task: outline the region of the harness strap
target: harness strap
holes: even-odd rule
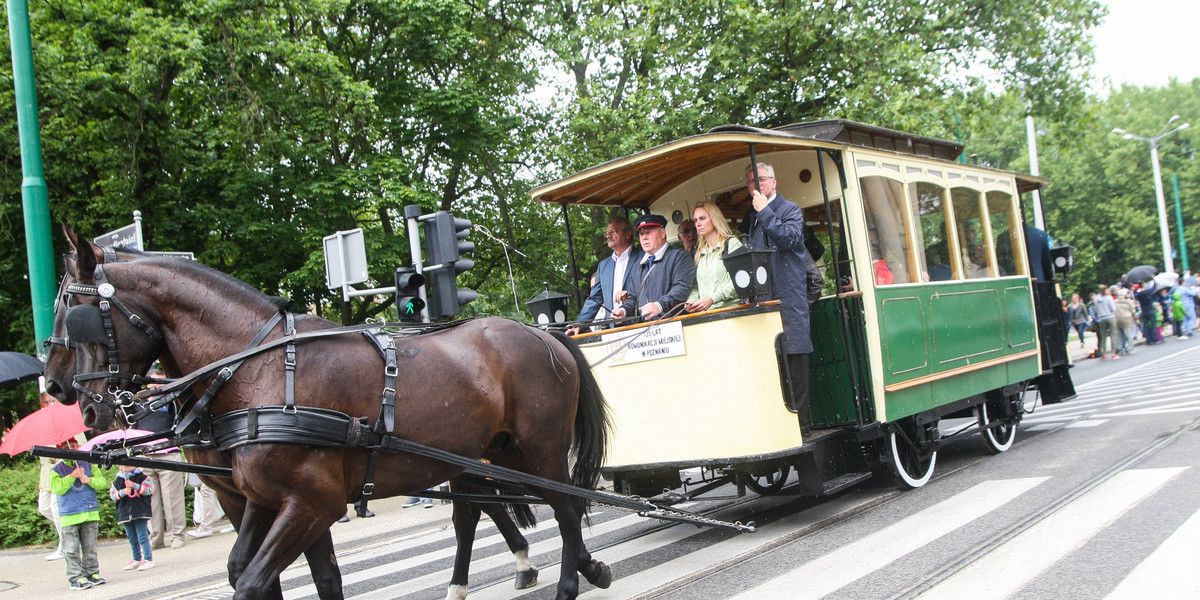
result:
[[[284,361],[285,375],[285,408],[293,412],[296,411],[295,400],[296,345],[294,337],[288,337],[289,341],[285,346],[285,357]],[[290,313],[285,313],[284,335],[291,336],[294,332],[294,316]]]
[[[390,333],[380,330],[374,330],[366,333],[366,337],[371,341],[384,360],[385,364],[384,377],[384,387],[382,394],[380,413],[374,428],[374,434],[389,436],[394,432],[395,418],[395,402],[396,396],[395,383],[398,372],[396,347],[394,338]],[[362,492],[363,496],[368,497],[373,493],[375,472],[378,462],[379,447],[372,447],[367,466],[366,478]]]
[[[244,359],[225,367],[220,370],[205,392],[192,406],[173,429],[178,436],[189,430],[193,423],[198,423],[202,432],[209,431],[209,416],[208,405],[227,381],[232,378],[233,373],[243,364]],[[285,313],[281,312],[276,313],[259,331],[249,345],[249,349],[257,347],[282,319]],[[149,404],[145,410],[136,416],[135,420],[164,405],[174,400],[186,390],[177,393],[165,396]]]

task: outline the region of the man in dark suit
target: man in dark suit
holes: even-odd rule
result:
[[[808,358],[813,349],[810,334],[809,305],[806,295],[808,254],[805,243],[805,219],[802,211],[797,205],[777,194],[774,170],[771,165],[761,162],[746,169],[746,184],[752,200],[752,207],[744,219],[748,246],[761,249],[774,248],[771,258],[774,287],[781,302],[781,317],[784,333],[784,343],[793,395],[791,405],[799,415],[802,426],[807,430],[809,397],[808,390]]]
[[[1029,261],[1030,275],[1033,279],[1040,281],[1049,281],[1053,279],[1054,273],[1050,250],[1050,241],[1047,232],[1027,224],[1023,225],[1025,237],[1027,256]]]
[[[633,270],[634,278],[630,283],[625,299],[612,313],[617,318],[636,314],[647,320],[655,319],[686,301],[695,279],[695,263],[693,257],[681,249],[667,245],[666,236],[666,219],[660,215],[648,214],[637,218],[635,225],[644,255]]]
[[[577,317],[579,322],[594,319],[602,306],[610,311],[620,302],[614,299],[618,293],[629,288],[633,279],[633,273],[643,256],[642,249],[633,244],[633,229],[628,220],[622,217],[612,217],[607,224],[605,236],[607,245],[614,253],[610,256],[605,258],[598,264],[595,282]],[[576,327],[566,331],[570,335],[576,335],[580,330]]]

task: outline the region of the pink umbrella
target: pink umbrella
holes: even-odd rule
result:
[[[154,433],[150,431],[131,428],[129,429],[120,429],[107,432],[100,434],[81,445],[79,450],[90,450],[94,447],[103,443],[114,440],[120,440],[140,437]]]
[[[35,445],[54,446],[89,429],[84,423],[78,407],[64,405],[54,401],[49,405],[34,412],[17,422],[5,436],[0,446],[0,453],[14,455],[30,450]]]

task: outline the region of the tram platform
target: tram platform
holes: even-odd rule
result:
[[[214,533],[211,537],[196,539],[189,536],[183,549],[154,549],[155,568],[145,571],[124,571],[123,567],[131,560],[131,549],[125,538],[101,539],[98,549],[100,571],[107,583],[84,591],[77,596],[91,600],[145,597],[147,590],[156,590],[156,596],[165,588],[173,590],[174,598],[194,598],[220,595],[220,589],[229,590],[224,584],[227,558],[236,538],[234,533],[221,534],[216,532],[230,525],[226,519],[213,526]],[[372,518],[359,518],[350,511],[350,522],[334,524],[332,531],[338,554],[390,540],[451,528],[451,505],[435,501],[431,509],[418,506],[402,509],[406,496],[370,501],[369,506],[376,516]],[[47,561],[43,558],[54,548],[41,547],[0,551],[0,598],[18,598],[22,600],[55,599],[76,596],[68,590],[64,560]]]

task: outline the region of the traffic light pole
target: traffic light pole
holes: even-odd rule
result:
[[[421,248],[420,235],[420,225],[418,219],[422,213],[420,205],[406,205],[404,209],[413,268],[417,274],[424,274]],[[426,289],[422,285],[417,293],[425,305],[421,312],[423,322],[429,322],[428,299]]]

